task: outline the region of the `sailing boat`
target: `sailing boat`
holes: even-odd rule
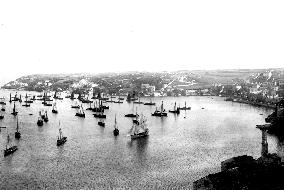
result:
[[[21,137],[21,132],[20,134],[19,129],[18,116],[17,118],[17,125],[15,134],[15,138],[18,139]]]
[[[75,104],[76,105],[72,105],[71,108],[74,108],[79,109],[80,107],[78,104],[77,100]]]
[[[176,107],[176,103],[175,101],[174,110],[169,110],[170,113],[180,114],[180,108],[178,107]]]
[[[25,102],[25,104],[21,106],[30,107],[30,104],[26,104],[28,103],[27,97],[28,99],[27,92],[25,98],[26,99]]]
[[[179,109],[182,110],[191,110],[191,107],[186,107],[186,100],[185,102],[185,106]]]
[[[115,137],[116,136],[119,135],[119,130],[117,126],[116,114],[115,116],[115,121],[113,133]]]
[[[133,125],[129,132],[129,133],[131,137],[131,139],[135,139],[137,138],[144,137],[148,136],[149,130],[147,127],[146,121],[147,121],[145,117],[142,115],[139,122],[135,123],[133,123]]]
[[[98,122],[98,125],[104,127],[105,127],[105,123],[101,118]]]
[[[21,104],[22,101],[21,95],[20,93],[20,98],[18,99]]]
[[[106,115],[103,114],[103,111],[98,113],[92,114],[95,116],[93,117],[102,118],[106,118]],[[102,110],[103,110],[103,109],[102,108]]]
[[[67,140],[67,137],[64,137],[62,134],[61,128],[59,128],[59,135],[57,141],[57,146],[63,145]],[[60,123],[59,124],[60,126]]]
[[[45,111],[45,117],[42,119],[46,122],[50,121],[49,120],[47,115],[47,111]]]
[[[10,104],[12,101],[11,94],[10,92],[9,100]]]
[[[4,116],[1,111],[0,118],[0,119],[4,119]]]
[[[85,114],[83,110],[82,103],[81,105],[81,109],[79,109],[79,111],[74,115],[80,117],[84,117],[85,119]]]
[[[162,100],[161,108],[160,112],[158,109],[157,111],[157,106],[155,111],[152,115],[152,116],[156,116],[160,117],[167,116],[167,112],[166,114],[164,107],[163,109],[163,102]]]
[[[143,104],[146,105],[155,105],[154,101],[153,103],[151,98],[150,97],[150,102],[147,102]]]
[[[73,100],[75,99],[74,95],[74,91],[73,93],[72,91],[70,99]]]
[[[16,111],[15,102],[14,103],[13,112],[11,114],[15,116],[19,113]]]
[[[53,105],[52,112],[53,113],[57,114],[58,112],[56,105],[56,101]]]
[[[5,98],[3,97],[1,98],[0,99],[0,104],[5,105],[6,105],[5,100]]]
[[[2,106],[1,111],[5,111],[5,105],[3,103]]]
[[[132,103],[137,104],[144,104],[144,103],[140,101],[140,97],[139,95],[138,101],[135,101]]]
[[[37,123],[38,126],[43,126],[43,120],[41,115],[41,111],[39,111],[39,115]]]
[[[133,117],[131,118],[139,116],[137,113],[137,106],[136,108],[136,114],[133,113],[127,114],[126,113],[125,117]],[[132,112],[134,111],[134,103],[133,106]]]
[[[9,155],[13,153],[18,149],[17,146],[12,146],[8,148],[9,143],[10,141],[10,137],[8,133],[7,138],[7,142],[6,147],[4,151],[4,157]]]

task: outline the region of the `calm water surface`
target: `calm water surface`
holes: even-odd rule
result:
[[[255,128],[256,124],[264,124],[264,118],[272,111],[262,108],[258,108],[243,104],[227,102],[221,97],[157,97],[152,99],[159,107],[162,99],[166,110],[172,109],[175,101],[183,107],[185,100],[192,109],[187,111],[182,111],[179,116],[169,113],[167,118],[152,117],[151,113],[155,111],[155,106],[148,106],[129,103],[125,102],[121,104],[108,103],[110,110],[106,110],[107,119],[105,129],[97,125],[98,119],[94,118],[91,111],[85,110],[86,118],[75,117],[76,110],[70,107],[74,102],[69,99],[57,100],[58,114],[51,114],[52,107],[44,107],[40,101],[36,101],[28,108],[24,107],[17,101],[16,106],[19,113],[20,130],[23,137],[18,141],[13,138],[13,144],[17,145],[19,149],[14,154],[4,158],[3,151],[6,141],[7,131],[14,136],[16,125],[16,118],[11,113],[13,105],[8,102],[10,91],[0,90],[0,97],[5,96],[7,101],[5,118],[0,122],[0,126],[8,127],[0,132],[0,188],[15,189],[35,189],[39,188],[56,189],[62,188],[69,189],[82,189],[95,188],[99,189],[120,188],[142,189],[165,188],[188,188],[192,187],[192,182],[208,174],[220,171],[220,162],[231,157],[247,154],[256,158],[260,156],[261,144],[261,132]],[[136,108],[139,114],[143,113],[147,117],[150,134],[148,138],[132,140],[127,135],[132,123],[131,118],[125,118],[124,114],[135,112]],[[268,136],[269,151],[283,155],[283,144],[273,137]],[[38,112],[43,109],[47,109],[50,121],[40,128],[36,124]],[[64,135],[68,137],[67,143],[60,147],[56,147],[59,125],[59,120]],[[116,114],[120,133],[118,137],[113,136],[114,115]],[[150,100],[142,97],[141,102]],[[84,108],[88,108],[89,104],[83,104]],[[26,92],[19,92],[24,96]],[[28,94],[35,94],[33,91]]]

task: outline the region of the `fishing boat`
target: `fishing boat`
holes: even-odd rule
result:
[[[54,99],[63,100],[63,98],[59,96],[57,96],[57,92],[56,90],[53,97]]]
[[[80,117],[84,117],[85,119],[85,114],[82,106],[81,104],[81,109],[79,109],[77,113],[74,115]]]
[[[136,112],[134,115],[133,111],[134,113],[134,106],[133,104],[132,113],[128,114],[125,114],[125,117],[129,117],[134,118],[140,115],[137,114],[137,106],[136,108]]]
[[[140,101],[140,97],[139,96],[138,101],[134,101],[133,103],[136,104],[144,104],[144,103]]]
[[[114,135],[115,136],[119,135],[119,130],[117,125],[116,114],[115,117],[115,121],[113,133]]]
[[[155,105],[155,103],[151,101],[153,100],[151,99],[150,98],[150,102],[147,102],[143,104],[146,105]]]
[[[70,99],[73,100],[75,99],[75,95],[74,92],[71,92]]]
[[[62,134],[61,128],[59,128],[59,135],[57,141],[57,146],[63,145],[67,140],[67,137],[64,137]]]
[[[47,111],[45,111],[45,117],[43,118],[44,122],[48,122],[49,120],[47,113]]]
[[[53,105],[52,112],[53,113],[57,114],[58,112],[56,105],[56,101]]]
[[[135,123],[133,123],[132,127],[129,132],[131,139],[134,139],[148,136],[149,132],[149,128],[148,130],[146,122],[147,121],[145,117],[142,115],[140,118],[139,122]]]
[[[14,103],[13,112],[11,114],[15,116],[19,113],[16,111],[15,101]]]
[[[170,113],[180,114],[180,108],[176,106],[176,102],[175,101],[174,109],[173,110],[169,110]]]
[[[98,125],[102,127],[105,127],[105,122],[104,121],[100,119],[98,122]]]
[[[20,93],[20,98],[18,100],[21,104],[22,101],[21,95]]]
[[[187,107],[186,104],[186,100],[185,102],[185,106],[180,108],[180,110],[191,110],[191,107]]]
[[[95,116],[93,117],[100,118],[106,118],[106,115],[103,114],[103,112],[99,112],[99,113],[92,114]]]
[[[40,117],[38,117],[37,125],[39,126],[43,126],[43,119]]]
[[[75,104],[76,105],[72,105],[71,108],[79,109],[80,107],[78,104],[77,100]]]
[[[8,133],[7,138],[7,142],[6,147],[4,151],[4,157],[9,155],[13,153],[18,149],[17,146],[12,146],[8,148],[9,143],[10,141],[10,137]]]
[[[155,116],[162,117],[167,116],[167,112],[166,114],[164,107],[163,109],[163,102],[162,100],[161,108],[160,112],[158,109],[157,111],[157,106],[155,112],[151,114],[153,115],[151,116]]]
[[[3,103],[2,106],[1,111],[5,111],[5,105]]]
[[[44,106],[52,106],[52,104],[50,103],[45,103]]]
[[[10,104],[12,101],[12,97],[10,96],[12,96],[10,92],[9,99]]]
[[[4,116],[1,111],[0,115],[0,119],[4,119]]]
[[[17,125],[16,129],[15,136],[16,139],[20,139],[21,137],[21,132],[20,134],[19,129],[18,116],[17,119]]]
[[[26,93],[25,100],[26,98],[25,103],[26,104],[21,105],[25,107],[30,107],[30,104],[28,104],[28,99],[27,101],[28,97]]]
[[[128,93],[126,100],[128,102],[132,101],[131,100],[131,95]]]
[[[1,98],[0,99],[0,105],[6,105],[5,100],[5,98],[3,97]]]

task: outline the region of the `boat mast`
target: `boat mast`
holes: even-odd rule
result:
[[[117,129],[117,125],[116,114],[115,115],[115,124],[114,128]]]
[[[19,127],[18,120],[18,115],[17,118],[17,126],[16,131],[18,132]]]
[[[15,103],[14,101],[13,113],[15,113],[15,109],[16,111],[15,107]]]

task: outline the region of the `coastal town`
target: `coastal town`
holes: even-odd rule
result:
[[[99,74],[67,74],[45,75],[31,75],[21,77],[4,85],[2,88],[7,89],[11,89],[33,91],[54,91],[61,92],[65,91],[83,94],[99,94],[125,96],[131,94],[138,97],[151,96],[224,96],[226,101],[232,101],[274,108],[273,107],[284,95],[284,69],[263,69],[261,70],[227,70],[205,71],[187,71],[165,72],[156,73],[144,72],[111,73]]]

